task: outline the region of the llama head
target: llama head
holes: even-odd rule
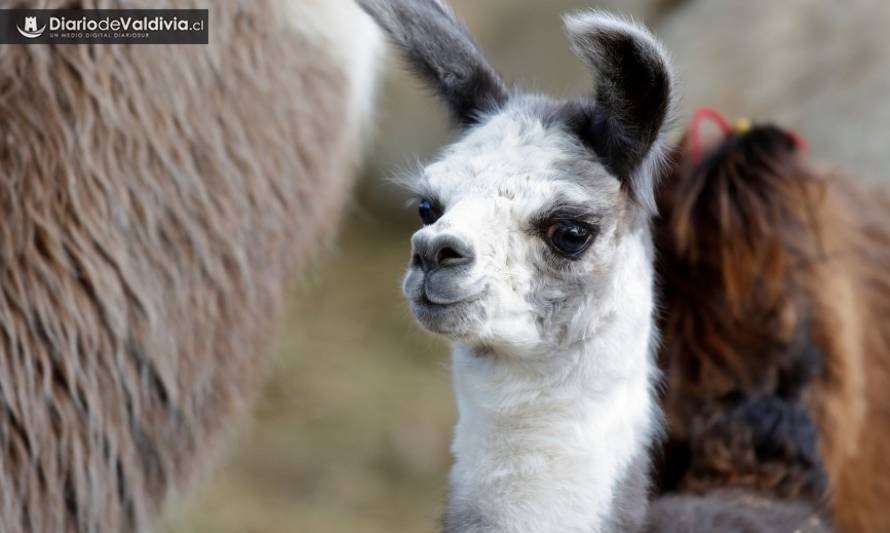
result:
[[[648,256],[648,217],[654,209],[653,192],[656,168],[663,154],[663,136],[672,102],[672,79],[667,56],[653,36],[632,24],[601,13],[587,12],[565,18],[571,46],[595,70],[595,91],[591,97],[562,101],[506,88],[444,2],[437,0],[359,0],[365,9],[382,25],[414,69],[446,103],[463,135],[408,182],[417,195],[424,225],[412,238],[412,257],[403,287],[416,317],[426,329],[475,346],[530,355],[548,353],[554,345],[589,338],[600,317],[616,312],[621,284],[648,284],[628,273],[623,258],[631,246]]]

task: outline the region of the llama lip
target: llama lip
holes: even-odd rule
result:
[[[478,279],[474,279],[469,269],[464,267],[436,268],[417,277],[413,281],[419,285],[418,290],[413,296],[417,297],[424,296],[430,303],[444,305],[457,303],[478,297],[482,290]]]
[[[466,270],[444,269],[436,269],[425,273],[421,268],[408,268],[403,284],[403,291],[408,300],[423,305],[431,305],[446,306],[474,300],[481,297],[485,289],[483,281],[470,276]]]
[[[455,309],[475,303],[483,297],[485,290],[477,290],[458,298],[444,298],[428,290],[425,283],[423,289],[415,296],[410,299],[412,304],[441,310],[448,309]]]
[[[477,304],[482,294],[466,299],[450,303],[437,303],[430,300],[424,295],[411,299],[410,304],[413,315],[423,327],[435,333],[446,335],[458,336],[465,335],[471,329],[472,325],[478,323],[483,317],[483,307]]]
[[[443,309],[472,303],[478,300],[480,296],[474,296],[455,301],[437,301],[428,297],[425,293],[418,298],[413,301],[413,303],[420,305]]]
[[[468,289],[454,282],[454,280],[433,275],[427,275],[423,281],[421,294],[421,298],[430,304],[441,305],[447,305],[470,301],[479,298],[482,291],[472,287]]]

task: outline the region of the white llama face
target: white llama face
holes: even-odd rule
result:
[[[617,178],[610,175],[569,131],[529,111],[529,104],[509,106],[447,149],[441,160],[428,166],[412,186],[423,203],[421,210],[429,223],[412,236],[412,258],[403,287],[416,319],[427,329],[470,344],[532,356],[548,352],[555,344],[577,340],[597,321],[592,316],[613,272],[620,226],[628,199]],[[547,102],[539,102],[539,111]]]

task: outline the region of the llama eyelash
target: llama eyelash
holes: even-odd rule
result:
[[[599,225],[602,219],[601,216],[579,206],[561,205],[549,209],[533,218],[533,225],[539,227],[551,223],[561,221],[575,221],[591,227],[595,227]]]
[[[526,231],[528,234],[540,237],[544,235],[548,226],[554,223],[561,222],[576,222],[581,224],[596,233],[602,221],[602,216],[591,211],[583,206],[571,204],[556,204],[532,217]]]
[[[416,208],[421,201],[426,200],[430,201],[434,206],[442,212],[444,212],[445,208],[443,204],[434,193],[429,193],[410,191],[413,195],[408,199],[404,203],[405,208]]]

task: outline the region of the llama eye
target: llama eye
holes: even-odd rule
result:
[[[547,227],[545,234],[546,240],[555,251],[567,258],[572,259],[577,259],[590,245],[593,239],[593,231],[587,224],[571,221],[560,221],[554,223]]]
[[[433,202],[427,199],[421,199],[418,205],[418,213],[424,225],[429,225],[435,223],[440,218],[441,214]]]

